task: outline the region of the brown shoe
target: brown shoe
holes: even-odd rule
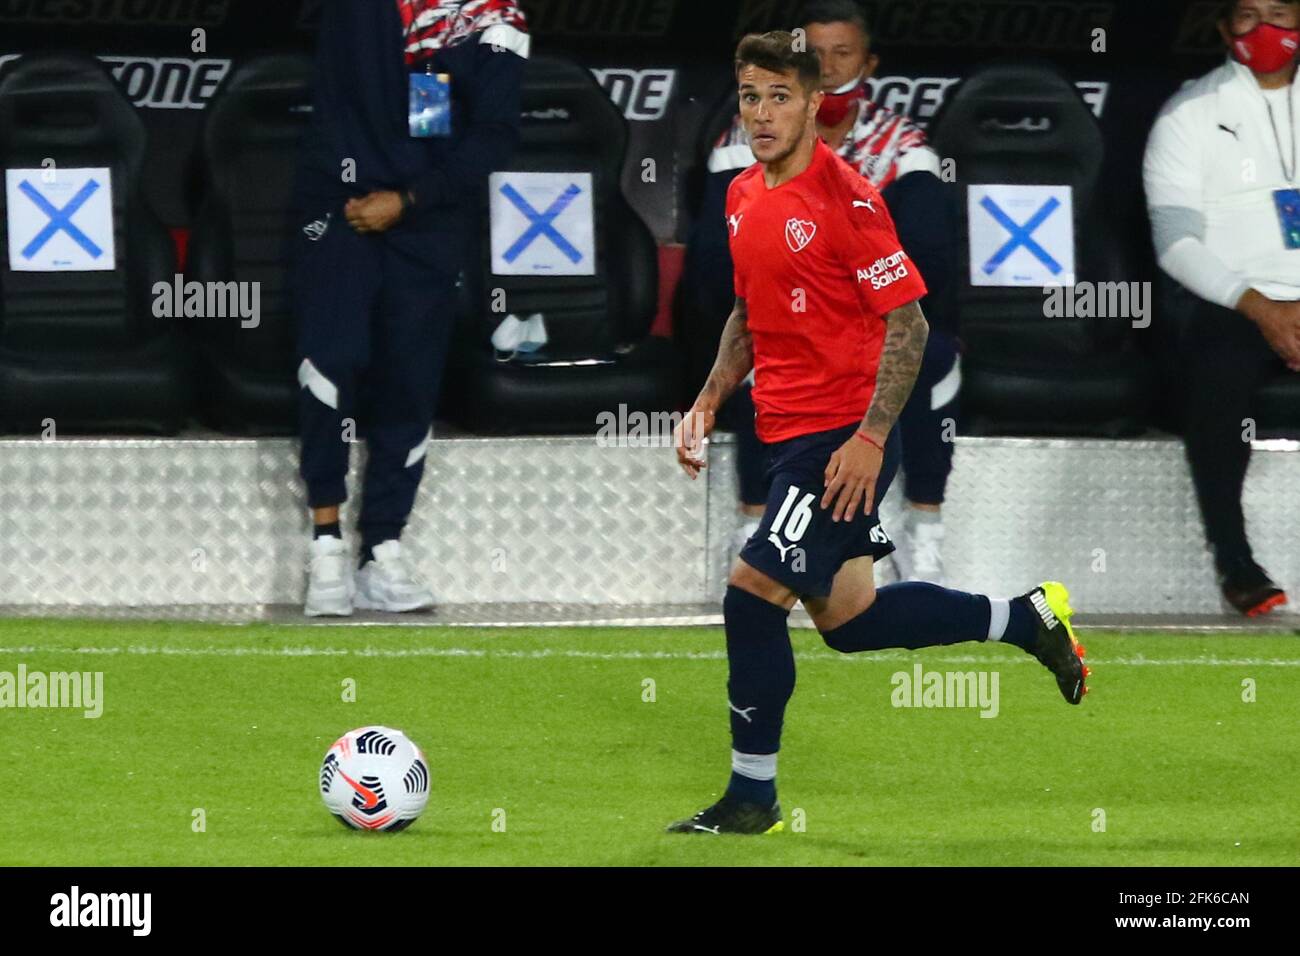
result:
[[[1251,559],[1245,558],[1231,563],[1219,569],[1219,582],[1224,597],[1234,608],[1247,617],[1260,616],[1288,603],[1286,593],[1274,583],[1263,569]]]

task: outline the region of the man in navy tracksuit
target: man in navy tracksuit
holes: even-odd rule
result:
[[[526,23],[514,0],[327,0],[320,29],[313,122],[304,147],[297,187],[298,230],[293,241],[291,292],[298,322],[301,464],[314,526],[306,608],[307,615],[349,615],[356,606],[397,612],[431,606],[432,592],[403,559],[399,541],[419,486],[453,321],[456,285],[475,201],[490,172],[503,166],[517,143],[522,73],[529,46]],[[345,501],[350,444],[364,436],[369,451],[362,492],[360,569],[354,577],[339,525],[339,505]],[[450,92],[450,126],[430,131],[409,122],[412,85],[425,90],[430,82]]]

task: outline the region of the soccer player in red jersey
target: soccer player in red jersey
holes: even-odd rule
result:
[[[711,374],[676,434],[677,460],[692,479],[705,467],[702,448],[721,404],[753,369],[757,435],[767,448],[771,491],[760,527],[741,550],[724,598],[733,771],[723,799],[668,829],[685,833],[766,833],[783,828],[774,779],[782,725],[795,682],[795,664],[787,626],[788,613],[800,598],[827,645],[844,653],[992,640],[1016,644],[1051,670],[1066,701],[1080,703],[1088,673],[1070,623],[1069,595],[1061,584],[1050,581],[1015,599],[999,600],[915,581],[875,589],[872,564],[894,550],[875,513],[895,467],[884,451],[920,368],[929,329],[917,301],[927,292],[922,277],[901,247],[890,215],[877,189],[817,138],[815,120],[822,101],[820,61],[789,32],[745,36],[735,54],[740,110],[757,162],[731,182],[726,209],[737,294]]]

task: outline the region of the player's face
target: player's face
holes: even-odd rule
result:
[[[859,26],[851,22],[811,23],[806,27],[809,47],[818,55],[822,66],[822,89],[829,92],[840,89],[851,82],[863,79],[874,74],[879,58],[870,53],[867,38]]]
[[[748,64],[739,75],[740,115],[744,126],[750,137],[752,150],[757,161],[767,164],[781,161],[793,153],[806,136],[815,135],[814,119],[824,97],[820,91],[809,92],[802,87],[795,72],[776,73]]]

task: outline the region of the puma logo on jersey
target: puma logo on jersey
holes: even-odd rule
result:
[[[792,252],[798,253],[811,242],[817,232],[817,226],[815,222],[793,218],[787,221],[785,233],[787,243]]]
[[[737,236],[744,214],[734,214],[728,217],[728,222],[730,226],[733,238]]]
[[[752,723],[752,718],[748,715],[758,708],[755,706],[748,707],[743,709],[735,707],[729,700],[728,703],[730,710],[738,714],[748,723]]]
[[[865,201],[859,200],[853,200],[853,208],[860,208],[864,207],[867,208],[873,212],[876,212],[872,200],[869,199]]]
[[[1058,626],[1059,622],[1055,614],[1050,607],[1042,591],[1037,590],[1031,593],[1030,598],[1031,603],[1037,611],[1049,630],[1051,630]]]
[[[784,565],[787,554],[797,546],[793,543],[787,546],[783,547],[780,539],[776,533],[770,533],[768,540],[777,548],[781,555],[781,561]]]

